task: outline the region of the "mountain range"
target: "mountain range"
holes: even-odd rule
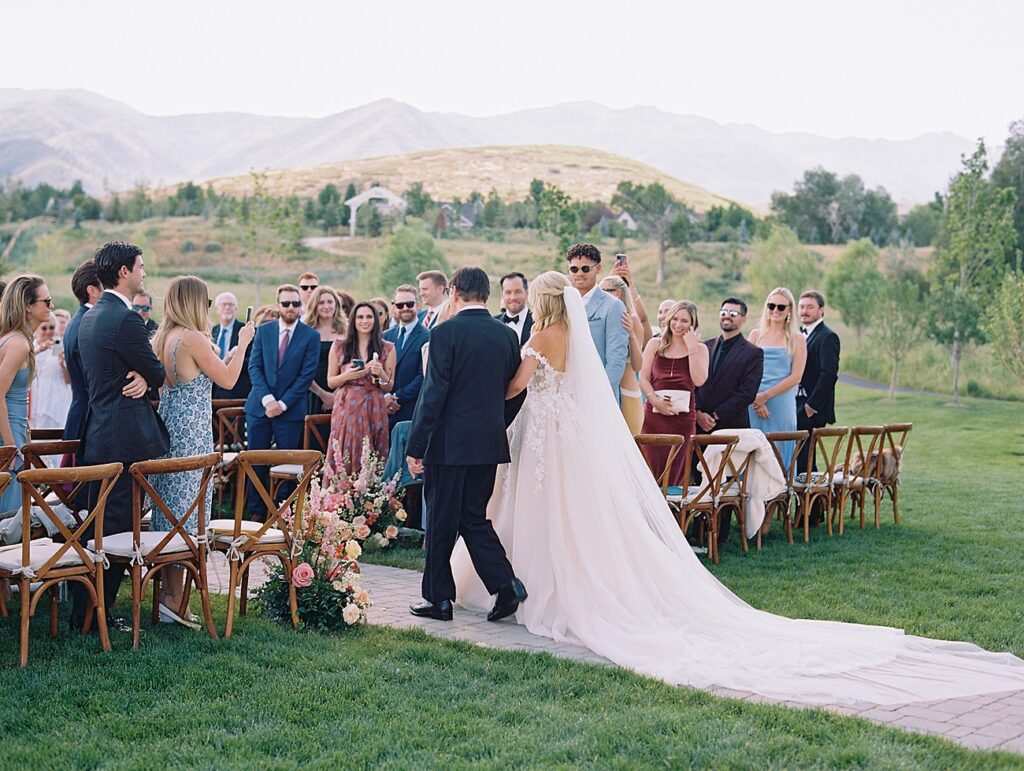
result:
[[[159,116],[147,115],[124,104],[85,90],[40,90],[0,89],[0,178],[17,178],[30,185],[43,182],[65,187],[77,178],[93,193],[124,190],[142,184],[150,187],[242,174],[249,171],[303,168],[333,162],[441,149],[507,145],[567,145],[589,147],[630,158],[728,198],[763,207],[775,190],[791,190],[804,171],[817,165],[840,174],[858,173],[869,187],[884,186],[895,199],[904,203],[928,201],[936,190],[944,190],[962,155],[973,148],[972,141],[948,132],[930,133],[908,140],[848,138],[833,139],[806,133],[773,133],[749,124],[724,124],[696,116],[675,114],[644,106],[616,110],[593,102],[574,102],[486,117],[422,111],[406,103],[384,99],[321,118],[276,117],[234,112]]]

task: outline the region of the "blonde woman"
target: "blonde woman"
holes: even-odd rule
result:
[[[154,350],[167,372],[158,410],[165,423],[170,437],[170,450],[164,458],[186,457],[213,452],[212,417],[212,383],[226,389],[233,389],[244,365],[246,352],[254,336],[254,325],[248,322],[239,330],[236,354],[228,364],[220,360],[218,349],[211,343],[209,315],[211,304],[207,284],[197,276],[181,276],[172,280],[165,293],[163,319],[152,341]],[[152,481],[155,490],[173,511],[185,512],[197,496],[202,475],[200,471],[155,476]],[[162,621],[193,625],[186,610],[182,606],[183,575],[181,569],[174,568],[167,571],[161,586],[160,611]],[[171,526],[161,511],[154,508],[150,528],[155,531],[169,531]],[[197,514],[193,512],[185,527],[195,535],[197,527]],[[207,491],[206,511],[211,510],[212,486]]]
[[[620,409],[633,436],[640,433],[644,419],[642,398],[637,379],[637,374],[642,365],[642,334],[643,324],[638,314],[628,285],[624,279],[617,275],[609,275],[601,281],[600,288],[622,301],[626,309],[621,321],[629,334],[629,353],[620,386]]]
[[[326,413],[332,411],[334,392],[327,385],[329,355],[334,342],[345,336],[347,324],[337,292],[331,286],[319,285],[310,295],[306,313],[302,321],[320,334],[320,352],[317,372],[310,386],[307,407],[307,414]]]
[[[35,373],[31,385],[31,404],[30,427],[35,428],[52,428],[64,426],[72,399],[71,380],[66,364],[62,345],[56,338],[56,316],[51,313],[50,317],[35,330]]]
[[[659,338],[652,338],[645,348],[640,375],[640,386],[647,399],[642,431],[646,433],[678,434],[685,437],[685,445],[675,458],[669,484],[679,484],[686,458],[689,454],[689,443],[696,430],[695,389],[705,383],[708,374],[709,356],[707,347],[698,338],[699,321],[697,307],[691,301],[683,300],[678,302],[669,310],[667,327]],[[665,466],[669,448],[644,448],[655,474],[659,475]],[[667,392],[686,392],[689,397],[678,396],[673,400],[663,396]]]
[[[764,350],[764,369],[759,391],[749,409],[750,427],[758,429],[765,433],[797,431],[796,395],[806,362],[807,353],[805,337],[799,332],[794,296],[788,288],[778,287],[770,292],[765,302],[759,325],[750,333],[749,341]],[[794,449],[791,442],[779,447],[784,464],[788,465]]]
[[[29,384],[35,373],[35,357],[33,339],[36,329],[51,318],[52,299],[43,278],[33,275],[22,275],[11,281],[6,287],[0,300],[0,396],[0,437],[4,446],[18,447],[18,455],[11,465],[11,471],[20,471],[22,466],[21,448],[26,442],[28,421]],[[0,512],[20,510],[22,500],[21,487],[13,478],[0,500]]]

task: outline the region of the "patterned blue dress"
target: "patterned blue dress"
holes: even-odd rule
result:
[[[15,445],[20,448],[26,443],[30,377],[28,366],[17,371],[5,397],[9,421]],[[20,511],[22,503],[21,485],[13,478],[0,499],[0,512]],[[15,458],[9,471],[13,477],[17,471],[21,470],[20,459]],[[12,335],[0,342],[0,348],[14,336]]]
[[[193,379],[184,383],[178,382],[176,368],[176,352],[183,338],[179,338],[172,351],[172,375],[174,384],[163,388],[158,411],[165,423],[170,437],[170,450],[162,459],[189,457],[213,452],[212,417],[212,382],[207,375],[201,372]],[[202,475],[201,470],[154,476],[150,481],[156,491],[175,514],[184,513],[192,503],[198,493]],[[158,507],[153,509],[151,529],[155,531],[168,531],[172,526]],[[197,528],[197,512],[192,512],[184,529],[195,536]],[[213,488],[212,482],[207,489],[206,520],[210,518]]]

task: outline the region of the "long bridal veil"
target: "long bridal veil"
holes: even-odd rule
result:
[[[968,643],[938,641],[907,635],[893,628],[779,617],[750,607],[706,570],[686,541],[621,416],[593,342],[580,292],[570,287],[563,292],[569,320],[568,358],[559,396],[532,388],[522,412],[511,430],[513,461],[500,477],[488,512],[515,568],[531,593],[516,618],[534,633],[582,645],[620,665],[671,683],[702,687],[717,686],[810,703],[897,703],[1024,689],[1024,662],[1008,653],[990,653]],[[461,603],[483,606],[463,554],[455,557]]]

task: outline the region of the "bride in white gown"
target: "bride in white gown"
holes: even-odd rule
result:
[[[991,653],[969,643],[940,641],[907,635],[895,628],[785,618],[752,608],[707,572],[687,543],[622,419],[591,337],[582,298],[561,273],[547,272],[530,285],[529,300],[535,318],[532,337],[523,350],[523,364],[509,391],[530,385],[525,405],[509,430],[512,462],[500,468],[488,514],[513,566],[530,593],[514,617],[532,633],[583,646],[624,667],[671,683],[703,688],[717,686],[807,703],[898,703],[1024,689],[1024,661],[1008,653]],[[460,605],[485,612],[492,604],[460,540],[452,559]]]

